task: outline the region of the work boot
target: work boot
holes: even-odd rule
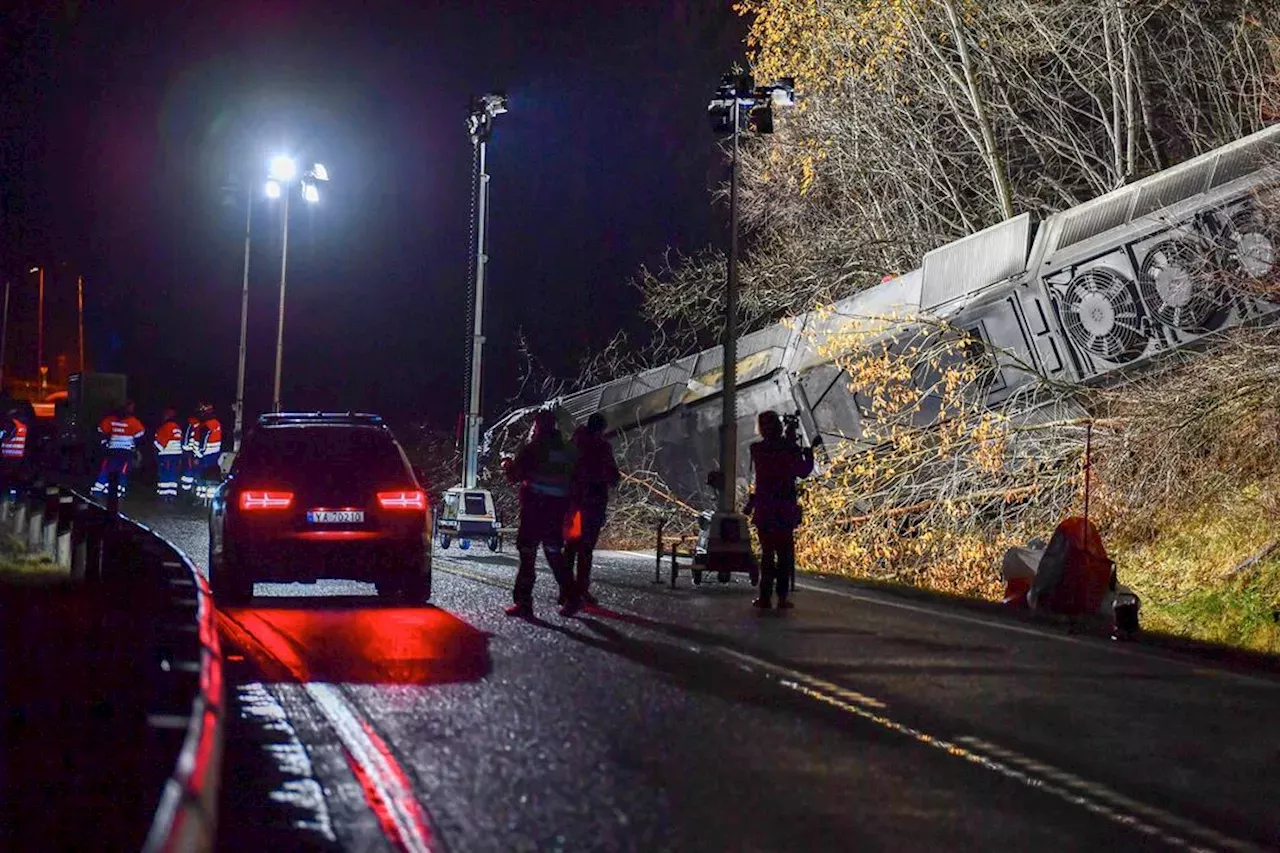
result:
[[[780,596],[777,603],[777,608],[780,610],[787,609],[791,609],[795,606],[787,599]]]
[[[574,597],[568,600],[559,612],[562,617],[568,618],[574,616],[582,610],[583,606],[581,599]]]
[[[752,607],[762,610],[770,610],[772,606],[771,598],[763,595],[752,601]]]
[[[532,618],[534,614],[531,603],[521,602],[510,605],[505,608],[505,612],[507,616],[515,618]]]

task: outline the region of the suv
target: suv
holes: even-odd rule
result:
[[[379,416],[363,414],[283,413],[262,416],[213,498],[209,521],[209,573],[214,596],[224,605],[247,602],[252,596],[254,581],[313,582],[322,577],[372,581],[381,597],[404,603],[424,603],[431,594],[431,526],[426,493],[403,451]]]

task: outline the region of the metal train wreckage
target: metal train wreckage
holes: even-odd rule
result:
[[[869,405],[822,341],[864,327],[873,339],[886,317],[928,319],[982,340],[992,378],[983,385],[986,407],[1004,406],[1036,382],[1088,384],[1115,382],[1222,329],[1280,318],[1280,303],[1264,298],[1265,289],[1228,287],[1223,280],[1265,282],[1274,275],[1280,241],[1280,190],[1280,125],[1276,125],[1037,222],[1027,213],[928,252],[921,267],[833,304],[744,335],[738,342],[739,477],[745,477],[756,414],[764,410],[798,411],[805,439],[820,433],[828,443],[862,441]],[[602,413],[625,458],[658,474],[678,496],[706,495],[706,476],[718,466],[722,350],[719,346],[550,401],[565,422],[582,423],[592,412]],[[908,335],[912,320],[907,319],[882,334]]]

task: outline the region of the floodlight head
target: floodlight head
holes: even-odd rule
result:
[[[778,107],[790,107],[795,105],[795,82],[793,77],[785,77],[780,79],[774,84],[767,87],[773,106]]]
[[[39,271],[39,266],[33,266],[29,269],[29,273],[35,273]]]
[[[481,99],[482,105],[485,112],[491,117],[508,112],[509,106],[509,100],[505,93],[502,92],[486,93]]]
[[[281,155],[273,158],[270,163],[269,168],[269,177],[274,180],[284,183],[291,181],[297,176],[297,168],[296,163],[292,158]]]
[[[303,184],[302,193],[304,200],[310,203],[315,203],[319,201],[319,196],[318,189],[314,183],[307,182]]]
[[[508,112],[508,98],[504,93],[496,92],[474,97],[471,101],[471,109],[467,122],[467,130],[474,143],[487,141],[492,132],[492,121],[495,116]]]
[[[280,197],[282,193],[282,188],[280,182],[274,179],[266,181],[265,192],[268,198],[275,199]]]
[[[329,178],[328,173],[326,168],[323,164],[317,163],[312,166],[312,167],[308,175],[315,180],[328,182]]]

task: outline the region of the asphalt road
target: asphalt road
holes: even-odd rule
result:
[[[748,583],[654,585],[652,558],[614,553],[599,558],[594,589],[602,605],[570,620],[556,616],[550,577],[540,577],[535,622],[506,619],[514,555],[453,551],[437,554],[433,607],[385,608],[361,584],[257,585],[253,606],[221,614],[233,700],[220,820],[222,850],[682,851],[883,850],[1280,850],[1280,680],[1213,668],[1198,661],[830,582],[806,581],[787,615],[751,612]],[[125,508],[183,547],[202,566],[206,558],[205,525],[196,516],[162,515],[142,505]]]

